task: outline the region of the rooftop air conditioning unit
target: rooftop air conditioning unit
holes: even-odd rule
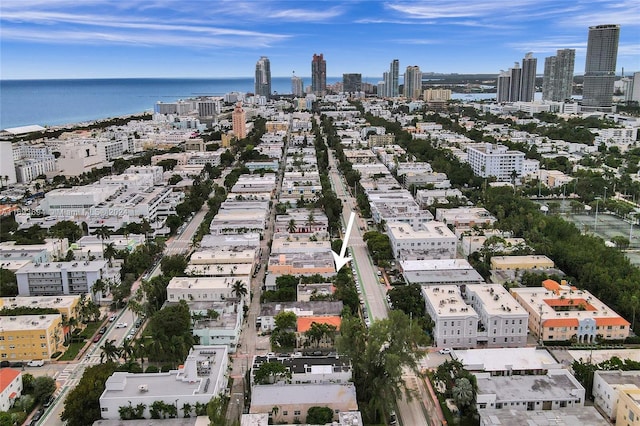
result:
[[[142,384],[138,386],[139,391],[142,392],[148,392],[149,388],[148,390],[148,385],[146,384]]]

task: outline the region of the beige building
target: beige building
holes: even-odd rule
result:
[[[546,256],[542,255],[527,255],[523,256],[493,256],[491,259],[491,269],[496,270],[518,270],[541,269],[553,268],[555,266],[553,261]]]
[[[586,290],[580,290],[574,287],[559,284],[552,280],[545,280],[542,287],[512,288],[511,292],[517,301],[529,314],[529,329],[539,340],[548,341],[576,341],[580,343],[593,343],[597,340],[624,340],[629,336],[630,323]]]
[[[626,389],[620,391],[616,419],[616,426],[637,426],[640,422],[640,389]]]
[[[236,138],[241,139],[245,138],[247,134],[246,129],[246,114],[242,107],[241,102],[237,102],[235,106],[234,110],[232,114],[232,129]]]

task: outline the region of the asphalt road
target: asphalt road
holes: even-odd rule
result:
[[[348,245],[365,300],[365,306],[368,311],[370,319],[375,320],[383,319],[388,317],[388,307],[386,301],[386,286],[380,283],[377,273],[377,268],[372,261],[365,243],[362,238],[364,230],[368,229],[366,222],[356,210],[357,203],[354,197],[348,192],[345,184],[338,170],[336,161],[332,150],[329,150],[330,179],[335,192],[339,198],[343,200],[343,222],[346,226],[351,212],[357,212],[356,220],[352,229]],[[397,414],[400,424],[409,426],[418,425],[432,425],[433,417],[429,414],[434,412],[434,404],[425,388],[421,377],[408,370],[404,370],[403,379],[407,387],[415,393],[415,397],[410,400],[405,398],[396,401],[398,408]]]

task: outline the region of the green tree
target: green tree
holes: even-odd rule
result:
[[[83,236],[83,232],[81,227],[72,221],[65,220],[58,222],[49,228],[49,233],[52,237],[57,238],[61,240],[67,238],[69,243],[75,242]]]
[[[472,385],[470,381],[465,377],[461,377],[456,380],[455,385],[452,390],[452,394],[455,402],[457,406],[461,409],[467,408],[473,403],[474,399],[474,390]]]
[[[15,273],[7,269],[0,268],[0,297],[12,297],[18,295],[17,279]]]
[[[106,340],[102,346],[100,347],[101,351],[100,358],[101,362],[110,362],[117,361],[120,356],[119,348],[115,344],[115,338],[110,340]]]
[[[104,246],[103,256],[105,260],[106,258],[109,262],[109,266],[112,266],[112,262],[113,258],[115,258],[117,254],[117,251],[115,247],[115,243],[109,243]]]
[[[178,183],[184,179],[180,176],[181,175],[175,174],[169,178],[168,182],[170,185],[174,185]]]
[[[234,294],[237,299],[240,300],[245,296],[248,294],[247,286],[245,282],[242,280],[235,280],[233,284],[232,285],[232,294]]]
[[[116,370],[116,364],[111,362],[105,363],[87,368],[77,386],[70,391],[64,403],[64,410],[60,418],[70,426],[85,426],[93,423],[101,418],[99,399],[105,388],[105,383],[108,378]]]
[[[161,263],[161,268],[163,275],[168,277],[183,276],[186,268],[188,264],[186,257],[180,254],[175,254],[177,255],[172,255],[163,257]]]
[[[260,365],[257,369],[255,373],[254,379],[257,384],[273,384],[279,381],[284,380],[290,380],[292,376],[290,371],[285,365],[280,362],[265,362]]]
[[[56,382],[53,378],[46,376],[42,376],[35,378],[33,384],[33,395],[37,402],[43,403],[49,399],[56,389]]]
[[[308,409],[307,414],[306,423],[311,424],[315,424],[322,425],[327,424],[332,422],[334,414],[332,409],[328,407],[324,406],[325,407],[317,406],[313,406]]]
[[[426,334],[402,312],[393,310],[386,319],[373,322],[370,328],[365,328],[360,319],[349,316],[344,317],[341,326],[341,334],[337,340],[338,352],[349,357],[354,368],[354,378],[360,406],[367,422],[379,423],[383,413],[391,411],[393,402],[399,398],[403,392],[409,396],[405,383],[402,379],[402,372],[405,367],[418,372],[418,362],[424,354],[418,347],[427,343]]]
[[[208,417],[211,425],[221,425],[226,424],[226,410],[228,399],[229,398],[224,396],[220,395],[213,398],[206,404],[205,409],[205,413]],[[196,404],[196,415],[203,415],[198,413],[198,409]]]
[[[275,327],[282,330],[295,330],[297,326],[297,317],[295,313],[288,311],[281,311],[274,317]]]

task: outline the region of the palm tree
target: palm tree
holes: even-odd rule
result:
[[[467,407],[473,402],[474,396],[474,392],[473,387],[469,379],[463,377],[456,380],[455,385],[452,389],[452,393],[454,400],[459,407]]]
[[[291,219],[288,224],[288,225],[287,229],[289,233],[295,233],[297,228],[296,229],[296,224],[294,219]]]
[[[191,412],[193,408],[191,404],[187,402],[188,403],[184,403],[182,407],[183,413],[183,417],[188,418],[191,416]]]
[[[134,352],[135,352],[135,348],[130,339],[124,339],[119,349],[119,353],[126,363],[129,358],[133,358]]]
[[[236,298],[240,300],[242,298],[248,294],[248,292],[247,287],[245,282],[241,280],[236,280],[232,285],[232,294],[234,294]]]
[[[315,222],[315,218],[313,212],[314,211],[310,211],[308,216],[307,219],[308,232],[311,232],[311,229],[313,225]]]
[[[104,239],[109,239],[112,233],[110,229],[107,226],[103,225],[96,229],[96,230],[93,235],[94,235],[101,239],[103,254],[105,250],[104,243]]]
[[[98,305],[100,304],[100,300],[104,291],[106,290],[107,284],[101,279],[97,279],[94,283],[91,289],[94,295],[94,297],[97,296],[98,300]]]
[[[107,361],[116,361],[120,358],[119,348],[114,345],[115,339],[107,340],[100,348],[102,351],[100,358],[101,363],[104,362],[105,357]]]
[[[115,244],[113,243],[109,243],[104,246],[103,257],[107,259],[108,259],[110,268],[112,265],[112,259],[116,256],[117,252],[115,248]]]

